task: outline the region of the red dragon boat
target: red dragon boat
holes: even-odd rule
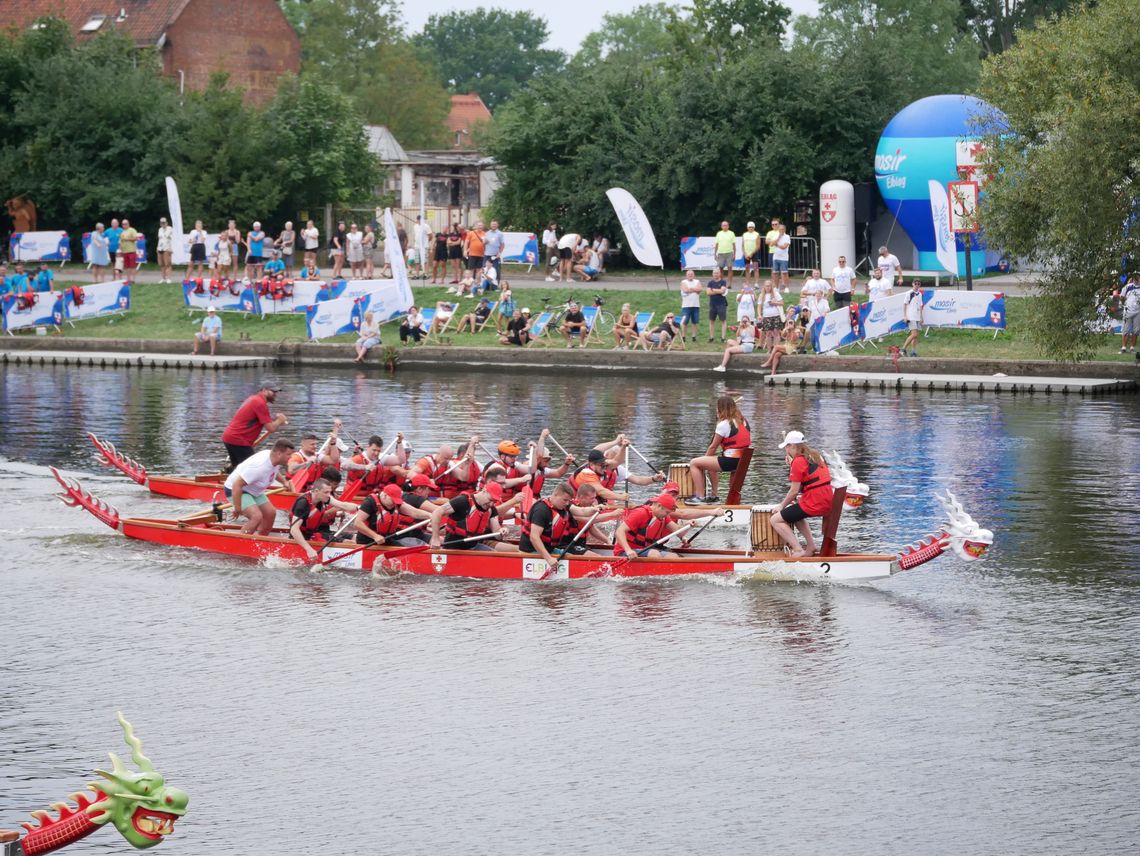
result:
[[[352,542],[333,542],[321,551],[326,564],[346,570],[490,579],[536,580],[592,578],[610,576],[634,577],[702,574],[769,577],[813,581],[861,582],[881,579],[930,561],[949,549],[967,561],[981,559],[993,541],[993,533],[979,527],[951,494],[939,498],[950,519],[938,532],[896,554],[846,554],[837,552],[834,536],[844,499],[841,487],[831,513],[824,520],[823,545],[819,555],[794,559],[771,543],[771,532],[762,530],[765,517],[754,519],[752,551],[681,549],[679,558],[638,558],[631,560],[602,556],[567,556],[553,568],[533,554],[500,552],[371,546],[361,548]],[[201,550],[254,560],[274,558],[303,565],[311,564],[302,548],[281,530],[265,536],[243,534],[237,525],[208,520],[177,520],[124,517],[111,505],[91,495],[75,479],[65,476],[53,467],[51,471],[63,489],[60,499],[70,506],[83,508],[112,529],[137,540]]]

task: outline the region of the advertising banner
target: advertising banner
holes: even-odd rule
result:
[[[538,239],[534,233],[512,232],[504,232],[504,246],[502,261],[530,265],[538,264],[539,259]]]
[[[999,292],[955,291],[931,291],[924,293],[923,324],[930,327],[950,327],[992,329],[1006,329],[1006,309],[1003,294]]]
[[[859,306],[859,314],[860,338],[869,339],[878,339],[891,333],[907,330],[903,309],[907,296],[907,291],[870,302]]]
[[[716,265],[714,248],[715,240],[713,236],[699,236],[697,237],[682,237],[680,244],[681,269],[712,270]],[[738,237],[735,243],[735,252],[733,266],[734,270],[743,271],[745,266],[744,256],[742,246],[742,239]]]
[[[189,308],[205,309],[212,305],[218,312],[236,312],[263,315],[261,301],[254,286],[247,284],[239,284],[236,296],[229,288],[221,290],[217,295],[212,295],[207,287],[202,293],[196,293],[196,282],[184,280],[182,284],[185,305]]]
[[[183,225],[180,197],[175,180],[170,176],[166,176],[165,181],[170,218],[170,224],[173,230],[171,259],[172,265],[186,265],[189,261],[189,247],[185,240]]]
[[[147,262],[147,242],[145,236],[140,235],[137,244],[137,261],[140,265]],[[83,233],[81,240],[83,252],[83,259],[86,264],[91,264],[90,251],[90,247],[91,233]],[[112,257],[111,261],[112,265],[114,261]]]
[[[296,312],[306,312],[310,305],[340,297],[344,289],[344,280],[339,280],[330,284],[320,280],[293,280],[293,297],[276,300],[265,297],[260,302],[262,314],[286,314]]]
[[[308,307],[306,311],[306,320],[308,335],[311,341],[359,331],[364,312],[370,308],[370,295],[365,295],[359,298],[340,298],[318,303]]]
[[[35,301],[32,305],[21,308],[22,301],[14,294],[6,294],[0,298],[0,320],[4,332],[11,332],[16,330],[39,326],[59,326],[63,320],[60,301],[61,295],[55,292],[36,292]]]
[[[817,318],[811,329],[811,333],[814,350],[819,353],[833,350],[846,345],[855,343],[860,338],[857,329],[852,329],[851,318],[851,313],[848,307],[842,307]]]
[[[626,189],[615,187],[605,191],[620,222],[630,250],[643,265],[664,268],[661,253],[650,224],[642,208],[635,198]]]
[[[390,263],[392,272],[401,300],[406,308],[412,306],[414,302],[407,271],[405,260],[400,252],[392,253]],[[398,235],[390,209],[384,209],[384,226],[386,247],[400,247]]]
[[[70,239],[65,231],[44,231],[42,232],[16,232],[11,234],[9,241],[9,258],[11,262],[66,261],[70,260]]]
[[[125,312],[130,309],[130,285],[125,281],[114,281],[93,284],[66,290],[63,294],[64,316],[67,320],[73,321]],[[76,292],[82,292],[82,302],[78,301]]]

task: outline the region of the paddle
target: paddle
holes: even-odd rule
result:
[[[564,456],[572,457],[553,435],[548,433],[547,438],[552,441],[557,448],[562,452]]]
[[[347,502],[351,501],[359,491],[367,475],[364,475],[347,484],[341,494],[341,500]],[[380,454],[377,459],[375,466],[382,466],[383,460],[398,441],[402,439],[402,434],[398,433],[392,441]]]
[[[682,526],[636,552],[636,556],[641,557],[645,557],[650,550],[662,544],[670,538],[679,534],[691,528],[695,525],[695,521]],[[615,562],[610,564],[610,574],[624,567],[632,562],[632,558],[626,556]]]
[[[524,485],[522,489],[523,498],[522,507],[522,511],[524,519],[528,517],[535,500],[533,489],[533,482],[534,474],[537,458],[536,452],[538,446],[531,446],[528,455],[528,471],[529,479]]]
[[[561,560],[566,556],[568,552],[583,535],[589,531],[595,519],[603,512],[600,507],[589,519],[570,542],[566,545],[556,557],[553,564],[548,566],[546,570],[539,579],[544,580],[548,579],[556,570]],[[523,537],[527,537],[527,533],[523,533]]]
[[[381,564],[385,564],[388,560],[406,555],[422,552],[432,549],[430,543],[385,552],[380,557]],[[478,541],[499,536],[498,531],[476,536],[471,536],[452,543],[465,543]],[[449,549],[451,548],[443,547],[439,549]]]
[[[317,451],[312,462],[296,471],[290,478],[290,482],[294,491],[301,492],[302,488],[311,480],[310,475],[315,471],[318,477],[320,472],[320,459],[324,452],[327,448],[332,437],[331,433],[322,445]]]
[[[325,560],[312,566],[311,570],[316,571],[323,566],[360,552],[372,546],[377,546],[375,541],[362,545],[347,552],[330,559]],[[410,532],[423,527],[430,523],[430,519],[426,519],[386,537],[394,539],[402,536]],[[420,551],[422,549],[418,546],[399,551],[395,551],[395,555],[402,555],[408,552]],[[431,545],[425,544],[424,549]]]
[[[713,522],[720,516],[723,510],[719,510],[702,525],[699,529],[686,539],[682,539],[680,547],[685,548],[689,547],[694,540]]]
[[[324,542],[317,548],[316,552],[319,556],[326,546],[335,541],[351,526],[355,519],[356,514],[348,514],[344,523],[328,540]],[[323,563],[318,563],[311,568],[311,570],[319,570]]]
[[[223,512],[231,510],[233,506],[232,501],[220,503],[216,499],[220,495],[220,491],[213,501],[211,508],[203,511],[177,518],[177,523],[192,523],[213,518],[218,518],[221,523],[220,516]],[[273,487],[268,489],[264,492],[266,496],[283,492],[284,487]]]
[[[630,442],[629,447],[654,473],[665,473],[662,469],[654,464],[641,454],[639,450]]]

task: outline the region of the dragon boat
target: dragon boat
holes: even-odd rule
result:
[[[352,542],[333,542],[322,547],[323,564],[341,569],[364,572],[402,573],[486,579],[527,580],[698,575],[754,576],[811,581],[863,582],[882,579],[929,562],[949,550],[969,562],[981,558],[993,542],[993,534],[976,523],[951,494],[939,498],[949,519],[938,531],[897,553],[869,554],[840,553],[834,537],[843,507],[845,490],[840,488],[823,525],[823,542],[818,556],[790,558],[779,546],[772,531],[763,527],[768,515],[753,516],[753,549],[746,551],[681,548],[677,558],[644,557],[631,560],[609,556],[566,556],[553,567],[534,555],[522,553],[440,549],[373,546],[362,547]],[[303,549],[281,529],[266,535],[244,534],[238,525],[207,519],[182,520],[124,517],[112,506],[89,493],[79,482],[53,468],[52,473],[64,491],[58,496],[66,505],[84,508],[104,524],[130,538],[170,546],[190,548],[258,561],[274,558],[304,566],[310,563]]]

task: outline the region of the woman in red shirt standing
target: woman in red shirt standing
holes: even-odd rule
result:
[[[807,445],[803,434],[798,431],[790,431],[778,448],[785,449],[786,460],[790,465],[790,489],[771,518],[772,527],[790,547],[790,557],[813,556],[817,549],[807,519],[811,517],[823,517],[831,510],[833,495],[830,474],[820,452]],[[793,525],[805,537],[805,546],[801,547],[793,529]]]

